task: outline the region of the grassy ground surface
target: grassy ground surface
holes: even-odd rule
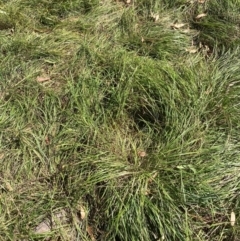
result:
[[[235,241],[240,240],[240,120],[240,0],[134,0],[126,2],[105,0],[0,0],[0,214],[0,240],[22,240],[149,241]]]

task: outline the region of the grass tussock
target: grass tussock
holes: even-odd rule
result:
[[[240,239],[239,218],[240,205],[239,144],[239,100],[240,55],[239,44],[239,16],[240,6],[238,1],[188,1],[184,0],[168,1],[108,1],[88,0],[44,1],[21,1],[1,1],[0,6],[0,80],[0,240],[97,240],[130,241],[163,240],[236,241]]]

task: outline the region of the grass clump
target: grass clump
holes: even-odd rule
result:
[[[0,240],[113,240],[117,241],[134,240],[210,240],[223,241],[239,239],[239,119],[239,82],[240,64],[238,42],[239,25],[238,21],[239,5],[237,1],[133,1],[129,3],[118,1],[22,1],[2,1],[0,15],[1,54],[0,73],[0,107],[1,111],[0,126]]]

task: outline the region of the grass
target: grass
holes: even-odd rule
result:
[[[76,0],[56,1],[52,0],[14,1],[0,2],[0,57],[0,112],[0,240],[78,240],[101,241],[105,240],[122,241],[161,240],[240,241],[239,214],[240,209],[239,196],[240,191],[239,136],[239,79],[240,75],[239,22],[240,3],[234,0],[208,1],[195,1],[179,0],[171,1],[137,0],[127,4],[121,1]],[[230,222],[231,211],[236,215],[235,224]]]

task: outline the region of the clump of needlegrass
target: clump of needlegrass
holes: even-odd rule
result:
[[[1,31],[0,96],[1,117],[0,122],[0,196],[0,232],[2,240],[186,240],[236,240],[239,236],[238,219],[239,209],[239,119],[239,50],[237,46],[237,35],[231,40],[226,33],[233,28],[237,28],[237,13],[239,7],[237,2],[213,1],[194,2],[184,1],[137,1],[127,5],[121,2],[97,1],[23,1],[9,1],[1,4],[1,14],[6,15],[5,26]],[[234,225],[230,223],[230,212],[237,214]],[[205,17],[196,21],[196,15],[207,12]],[[40,232],[44,222],[52,226]]]
[[[239,4],[235,1],[207,1],[199,2],[195,1],[186,8],[187,16],[191,24],[195,29],[199,30],[199,34],[195,37],[195,41],[202,44],[208,46],[212,50],[215,46],[219,47],[220,52],[222,47],[233,48],[239,46],[239,17],[236,15],[239,10]],[[203,15],[203,17],[200,16]]]

